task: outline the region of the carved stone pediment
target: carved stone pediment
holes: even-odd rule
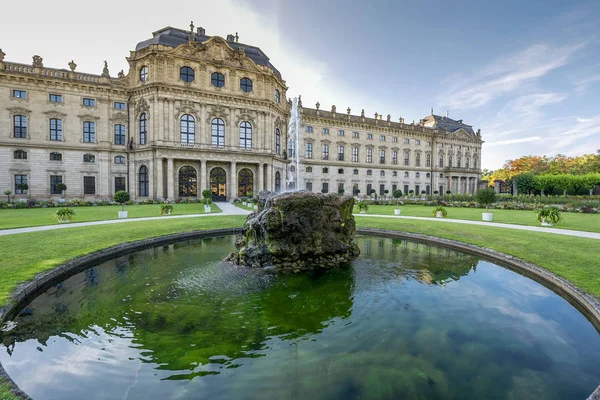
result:
[[[191,101],[187,100],[182,100],[184,101],[181,101],[180,105],[175,107],[176,111],[175,116],[176,119],[179,119],[182,115],[187,114],[192,115],[197,120],[199,120],[199,116],[198,111],[195,107],[195,103]]]
[[[111,116],[110,120],[116,122],[122,122],[126,123],[128,121],[128,117],[126,113],[122,112],[116,112]]]
[[[55,111],[47,111],[43,113],[48,116],[50,118],[60,119],[64,119],[67,115],[67,114],[61,112]]]
[[[136,103],[135,110],[135,115],[140,115],[145,112],[148,112],[150,109],[149,103],[145,100],[147,99],[142,98]]]
[[[11,116],[16,115],[24,115],[29,116],[31,112],[31,110],[21,107],[17,107],[19,106],[15,107],[11,107],[7,108],[7,109],[11,115]]]
[[[100,118],[96,116],[89,114],[81,114],[83,115],[78,115],[79,118],[84,121],[98,121]]]
[[[450,134],[453,138],[462,139],[470,139],[473,137],[469,133],[464,130],[464,129],[461,128],[455,131]]]
[[[188,58],[193,58],[197,60],[224,67],[245,68],[260,71],[260,69],[251,59],[247,57],[243,48],[236,50],[231,47],[225,40],[219,37],[213,37],[205,42],[197,42],[193,41],[179,46],[173,50],[172,55]]]
[[[252,115],[252,111],[251,111],[247,109],[242,109],[237,117],[236,121],[236,125],[238,125],[243,121],[245,121],[250,122],[254,127],[255,123],[255,119]]]
[[[284,122],[278,115],[274,122],[275,127],[282,129]]]
[[[208,112],[208,116],[206,122],[210,124],[211,123],[213,119],[218,118],[222,119],[226,124],[230,124],[228,118],[229,114],[226,107],[224,107],[220,105],[213,105],[209,108]]]

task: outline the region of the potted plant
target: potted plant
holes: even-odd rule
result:
[[[426,191],[424,190],[421,191],[422,199],[426,199]]]
[[[124,210],[124,205],[125,207],[126,202],[130,200],[130,196],[128,192],[121,190],[123,191],[119,191],[114,194],[114,201],[122,205],[122,211],[118,211],[118,216],[120,219],[124,219],[128,217],[128,212]]]
[[[396,199],[396,208],[394,209],[394,213],[395,215],[399,215],[401,214],[401,210],[399,208],[399,198],[401,198],[403,194],[401,190],[397,189],[392,192],[393,197]]]
[[[489,222],[493,220],[493,213],[489,213],[489,206],[497,201],[497,195],[495,190],[491,188],[484,188],[486,189],[481,189],[476,192],[476,199],[478,203],[486,208],[486,212],[482,213],[482,217],[483,221],[487,221]]]
[[[436,190],[432,193],[437,196],[439,193],[440,192]]]
[[[436,217],[437,218],[444,218],[447,216],[447,212],[444,206],[438,205],[440,206],[435,207],[432,213],[432,215]]]
[[[63,208],[59,208],[56,212],[55,214],[57,218],[59,223],[70,223],[72,218],[75,214],[74,210],[71,208],[65,207]]]
[[[206,189],[202,191],[202,193],[204,204],[204,209],[205,213],[210,213],[211,209],[210,205],[212,202],[212,191],[207,189]]]
[[[453,193],[449,190],[447,190],[446,193],[446,195],[449,195]]]
[[[9,189],[5,189],[7,190],[4,190],[4,195],[6,195],[8,199],[8,203],[10,203],[10,196],[12,193],[13,192]]]
[[[357,197],[358,197],[361,191],[359,191],[361,190],[357,188],[355,191],[354,195]]]
[[[166,201],[163,205],[162,203],[160,207],[161,211],[161,215],[169,215],[171,214],[173,209],[173,205],[167,202]]]
[[[542,208],[535,211],[538,220],[542,226],[551,226],[560,222],[562,219],[559,208],[551,206],[546,206]]]
[[[366,200],[362,200],[358,202],[358,206],[361,214],[365,214],[368,210],[369,209],[369,205],[367,201]]]
[[[414,190],[409,190],[409,196],[412,197],[413,197],[414,194]]]
[[[247,197],[242,197],[241,199],[242,201],[242,205],[245,206],[247,205]]]
[[[61,183],[56,184],[56,190],[60,192],[63,196],[64,198],[64,191],[68,190],[67,189],[67,188],[66,184],[65,184],[61,182]]]

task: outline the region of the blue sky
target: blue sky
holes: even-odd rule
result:
[[[302,94],[303,104],[313,106],[318,101],[325,110],[335,104],[340,111],[350,107],[356,115],[364,108],[367,115],[391,114],[393,120],[403,117],[406,121],[419,120],[433,107],[436,114],[449,114],[481,129],[485,141],[482,158],[483,168],[496,169],[507,160],[530,154],[542,155],[594,153],[600,146],[600,1],[500,1],[496,2],[400,1],[292,1],[260,0],[178,1],[177,6],[165,7],[164,1],[148,0],[143,7],[114,0],[105,0],[90,19],[89,10],[74,0],[65,0],[60,7],[41,1],[12,3],[2,6],[7,15],[29,14],[26,27],[19,18],[4,19],[0,27],[0,45],[9,61],[30,62],[32,54],[43,55],[46,66],[63,67],[73,58],[83,72],[101,73],[103,60],[108,60],[113,76],[121,69],[129,70],[125,58],[138,42],[150,37],[152,31],[168,25],[187,28],[191,20],[207,29],[207,34],[224,36],[239,31],[240,41],[261,47],[280,71],[290,88],[288,96]]]

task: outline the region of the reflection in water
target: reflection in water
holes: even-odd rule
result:
[[[362,256],[347,267],[322,273],[275,276],[221,262],[233,246],[233,237],[189,241],[146,250],[93,267],[54,286],[27,306],[16,320],[15,328],[1,335],[0,360],[17,383],[36,399],[81,398],[104,398],[303,398],[435,398],[448,399],[511,398],[559,398],[586,397],[599,380],[600,340],[590,324],[566,302],[537,283],[469,255],[418,243],[373,237],[357,238]]]

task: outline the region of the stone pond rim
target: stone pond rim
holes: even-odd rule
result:
[[[244,225],[243,232],[236,244],[237,251],[232,253],[226,260],[255,268],[267,268],[280,272],[298,272],[304,270],[311,270],[332,268],[353,260],[361,253],[354,241],[356,226],[352,212],[355,198],[348,196],[342,196],[334,193],[324,194],[305,191],[289,192],[280,194],[264,191],[258,194],[258,210],[249,215]]]

